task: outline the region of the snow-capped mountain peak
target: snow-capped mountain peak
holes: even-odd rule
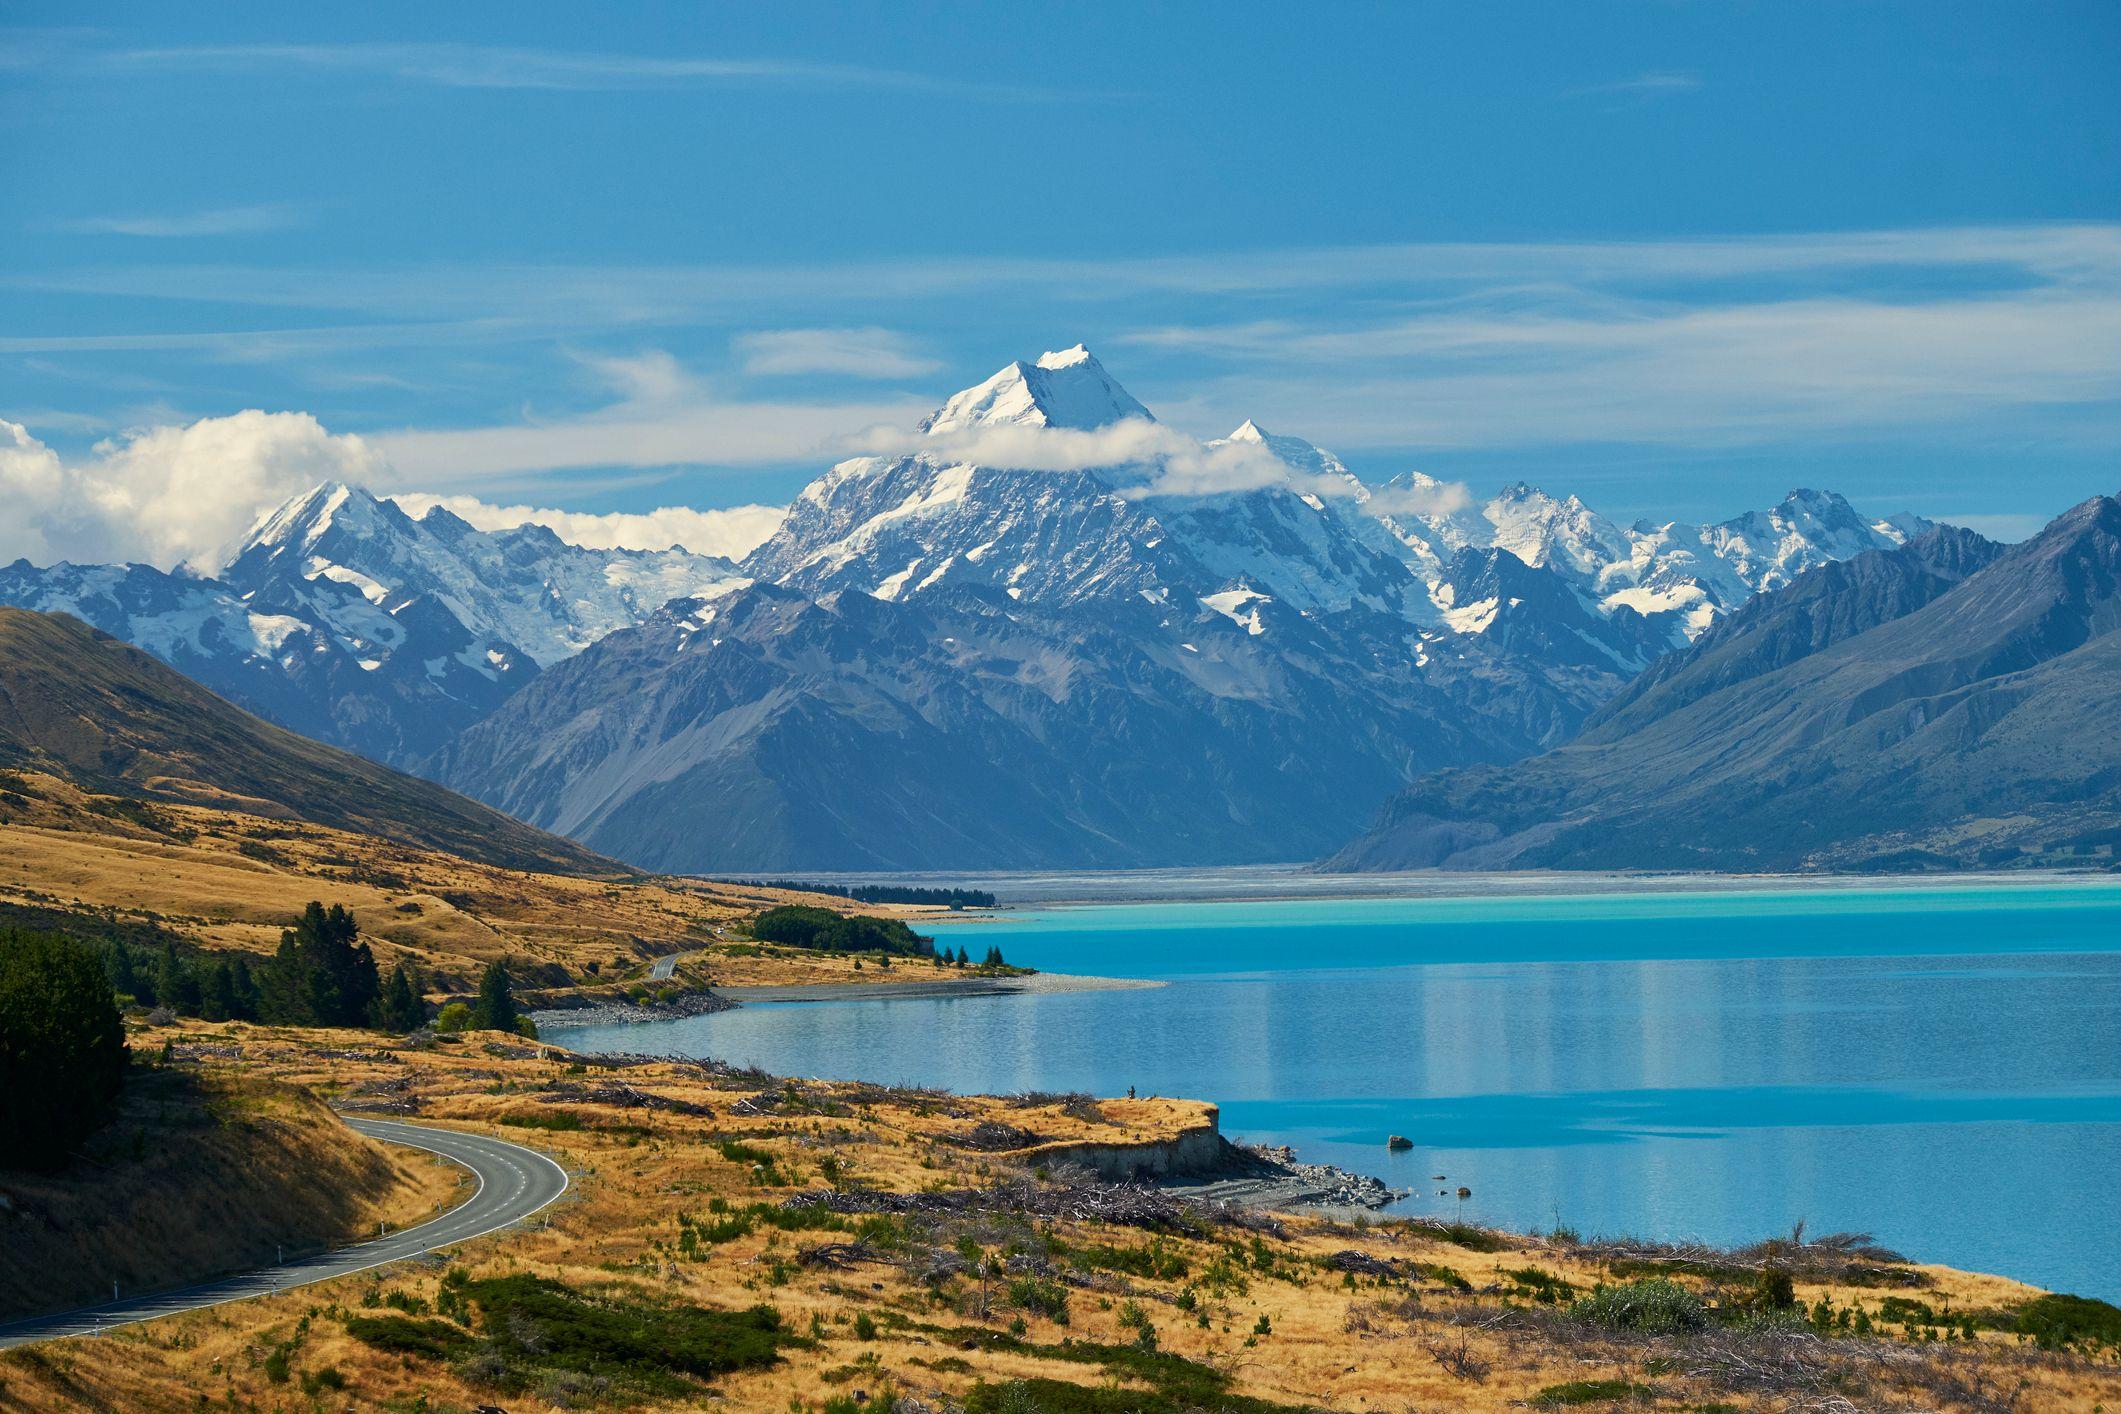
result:
[[[957,393],[919,425],[919,431],[931,434],[961,432],[979,427],[1029,425],[1089,431],[1131,418],[1154,421],[1152,414],[1108,374],[1086,347],[1079,344],[1065,351],[1043,353],[1035,363],[1013,362],[980,384]]]

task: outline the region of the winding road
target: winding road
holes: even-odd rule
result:
[[[423,1224],[352,1246],[196,1285],[0,1325],[0,1349],[71,1336],[94,1334],[115,1327],[293,1288],[414,1257],[476,1238],[529,1218],[561,1197],[570,1185],[566,1171],[549,1158],[521,1146],[490,1137],[387,1120],[347,1117],[346,1124],[369,1138],[435,1153],[471,1171],[479,1186],[468,1200]]]

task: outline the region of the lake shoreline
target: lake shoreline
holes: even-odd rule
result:
[[[1037,972],[1015,976],[946,978],[900,983],[827,983],[788,985],[746,985],[715,987],[688,993],[660,1002],[617,1001],[570,1008],[543,1008],[527,1013],[542,1035],[556,1035],[565,1031],[616,1025],[644,1025],[718,1013],[744,1006],[825,1002],[929,1000],[1148,989],[1166,986],[1162,981]]]
[[[1690,872],[1416,871],[1370,874],[1323,874],[1295,864],[1219,868],[1002,874],[916,874],[888,876],[910,884],[981,888],[998,895],[996,907],[928,912],[917,917],[922,926],[978,923],[1025,909],[1164,903],[1325,902],[1447,899],[1596,897],[1626,894],[1856,893],[2111,884],[2121,888],[2121,875],[2102,869],[1890,874],[1804,873],[1742,874]],[[854,883],[873,882],[886,876],[834,876]]]

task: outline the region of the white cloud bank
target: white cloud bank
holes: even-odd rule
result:
[[[503,530],[526,524],[541,524],[572,544],[599,549],[663,550],[676,546],[697,553],[740,559],[772,535],[787,513],[784,508],[756,504],[711,510],[672,506],[641,513],[589,513],[523,505],[505,506],[490,504],[472,496],[399,493],[389,497],[415,518],[438,505],[480,530]]]
[[[0,492],[7,509],[0,521],[0,561],[24,556],[37,563],[131,561],[212,571],[260,511],[326,479],[373,482],[387,471],[378,453],[357,436],[329,433],[309,414],[247,411],[181,426],[154,427],[97,444],[87,459],[71,465],[18,424],[0,420]]]
[[[215,573],[259,515],[323,481],[338,479],[386,493],[405,479],[374,444],[356,435],[331,433],[307,413],[252,411],[141,430],[97,444],[85,459],[68,462],[21,425],[0,418],[0,564],[24,557],[38,564],[132,562]],[[714,511],[670,506],[643,513],[596,514],[528,506],[495,506],[469,496],[402,492],[393,496],[414,515],[440,503],[482,530],[539,522],[573,543],[596,548],[666,549],[675,544],[699,553],[740,556],[771,534],[784,512],[756,504]]]

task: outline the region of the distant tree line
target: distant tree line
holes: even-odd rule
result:
[[[939,965],[970,966],[970,957],[964,948],[937,950],[932,939],[916,933],[901,920],[861,915],[842,915],[825,908],[803,905],[782,905],[765,911],[752,923],[752,936],[759,941],[816,950],[927,958]],[[1000,949],[990,946],[980,966],[997,968],[1007,966]]]
[[[178,947],[175,936],[159,932],[159,943],[144,945],[124,931],[90,931],[85,947],[99,961],[120,1006],[158,1007],[211,1022],[265,1022],[279,1026],[347,1026],[404,1032],[417,1029],[428,1021],[420,976],[403,962],[383,974],[347,907],[312,902],[280,937],[278,952],[263,961]],[[450,1022],[483,1030],[523,1030],[528,1024],[516,1006],[509,971],[496,961],[480,979],[478,1005],[462,1005]]]
[[[787,880],[721,880],[734,886],[830,895],[864,903],[938,906],[952,909],[996,907],[998,901],[993,893],[981,890],[953,888],[929,888],[893,885],[836,885]]]
[[[864,915],[843,915],[826,908],[804,905],[781,905],[761,913],[751,926],[752,937],[760,941],[810,949],[847,952],[871,952],[914,957],[934,957],[933,940],[917,934],[903,921]]]
[[[109,1120],[120,1098],[129,1059],[120,1006],[150,1005],[209,1020],[259,1020],[276,1024],[361,1027],[407,1032],[426,1024],[426,1008],[414,975],[401,963],[384,979],[350,912],[312,902],[283,936],[275,956],[254,970],[244,958],[182,952],[168,935],[155,946],[142,946],[124,929],[86,929],[88,938],[0,923],[0,1169],[62,1168],[84,1140]],[[480,1028],[536,1034],[517,1006],[506,966],[497,960],[485,970],[476,1000],[443,1009],[442,1029]]]

